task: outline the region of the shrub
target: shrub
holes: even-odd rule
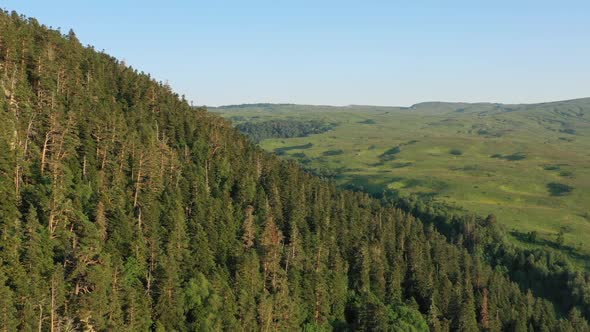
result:
[[[463,151],[459,149],[455,148],[449,151],[450,154],[457,156],[463,155]]]
[[[506,160],[513,161],[517,161],[522,160],[526,158],[526,156],[524,153],[518,152],[517,153],[513,153],[513,154],[502,157]]]
[[[552,196],[562,196],[568,194],[573,191],[574,188],[568,185],[560,183],[554,182],[547,184],[547,187],[549,191]]]
[[[388,161],[393,160],[395,159],[395,155],[401,152],[401,148],[398,146],[397,146],[387,150],[379,156],[380,160],[383,161]]]
[[[390,149],[389,149],[382,154],[383,155],[392,155],[397,154],[401,152],[401,148],[398,146],[395,147]]]
[[[325,156],[334,156],[343,154],[345,152],[341,149],[336,149],[334,150],[328,150],[323,152],[322,155]]]
[[[526,158],[526,156],[524,153],[520,152],[517,152],[510,155],[494,154],[490,157],[493,158],[495,158],[502,159],[510,161],[517,161],[522,160]]]
[[[559,130],[560,132],[572,135],[575,135],[576,134],[576,130],[569,128],[565,129],[561,129]]]

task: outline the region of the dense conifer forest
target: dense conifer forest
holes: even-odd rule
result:
[[[0,13],[0,287],[0,331],[235,331],[352,330],[375,331],[589,331],[590,277],[541,252],[529,252],[508,246],[493,218],[459,218],[446,215],[444,210],[421,202],[380,200],[360,192],[343,190],[263,151],[221,118],[201,109],[194,109],[166,85],[108,55],[81,45],[72,31],[65,35],[15,13]]]

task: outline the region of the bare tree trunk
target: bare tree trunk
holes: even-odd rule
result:
[[[103,151],[103,155],[101,165],[101,170],[104,170],[106,163],[107,152],[107,148],[105,146],[105,149]]]
[[[259,179],[261,175],[262,171],[262,167],[260,159],[260,155],[258,153],[256,156],[256,165],[257,179]]]
[[[138,203],[138,195],[140,190],[141,182],[142,170],[143,158],[143,154],[141,154],[140,157],[136,182],[134,197],[134,202],[133,206],[136,207],[137,207]]]
[[[55,229],[54,223],[55,217],[55,211],[54,213],[55,208],[55,204],[53,199],[52,198],[50,205],[50,211],[49,215],[48,226],[50,233],[50,237],[53,238],[53,236]]]
[[[40,313],[39,311],[38,329],[38,332],[42,332],[42,328],[43,314],[43,307],[40,303],[39,306]]]
[[[154,245],[150,245],[150,258],[148,274],[147,278],[147,284],[146,286],[147,290],[146,290],[148,295],[151,294],[152,281],[153,277],[153,272],[155,269],[155,261],[156,261],[155,257],[155,253],[152,247]]]
[[[26,158],[28,153],[28,145],[31,133],[33,123],[35,116],[36,115],[32,115],[27,127],[27,132],[26,134],[24,147],[23,152],[23,157]]]
[[[18,155],[17,157],[17,161],[16,161],[14,181],[15,187],[15,194],[18,201],[20,189],[20,166],[18,162]]]
[[[84,155],[83,160],[83,177],[85,180],[86,176],[86,172],[87,160],[86,155]]]
[[[41,162],[41,174],[43,177],[44,173],[44,170],[46,162],[46,157],[48,148],[48,144],[51,137],[51,132],[47,132],[45,136],[45,138],[42,151]]]
[[[209,181],[208,172],[209,174],[209,163],[208,158],[205,162],[205,186],[207,194],[210,192]]]

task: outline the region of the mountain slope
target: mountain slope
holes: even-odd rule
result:
[[[557,308],[549,301],[519,288],[502,269],[492,269],[476,249],[451,243],[431,226],[367,195],[343,190],[305,173],[294,163],[284,162],[256,147],[219,117],[192,108],[166,86],[106,55],[81,46],[71,31],[66,37],[18,14],[1,13],[0,22],[0,182],[0,330],[192,331],[201,330],[377,330],[406,329],[448,331],[548,329],[570,331],[589,330],[576,297]],[[461,234],[470,244],[489,243],[502,236],[490,218],[469,224]]]

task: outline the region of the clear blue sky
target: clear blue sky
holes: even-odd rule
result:
[[[84,44],[91,44],[170,84],[174,90],[200,105],[215,105],[260,102],[276,102],[345,105],[349,104],[404,105],[433,100],[456,101],[537,102],[590,96],[590,1],[517,1],[444,1],[440,0],[370,1],[323,1],[319,0],[267,1],[121,1],[3,0],[0,6],[38,19],[41,23],[67,31],[72,28]]]

